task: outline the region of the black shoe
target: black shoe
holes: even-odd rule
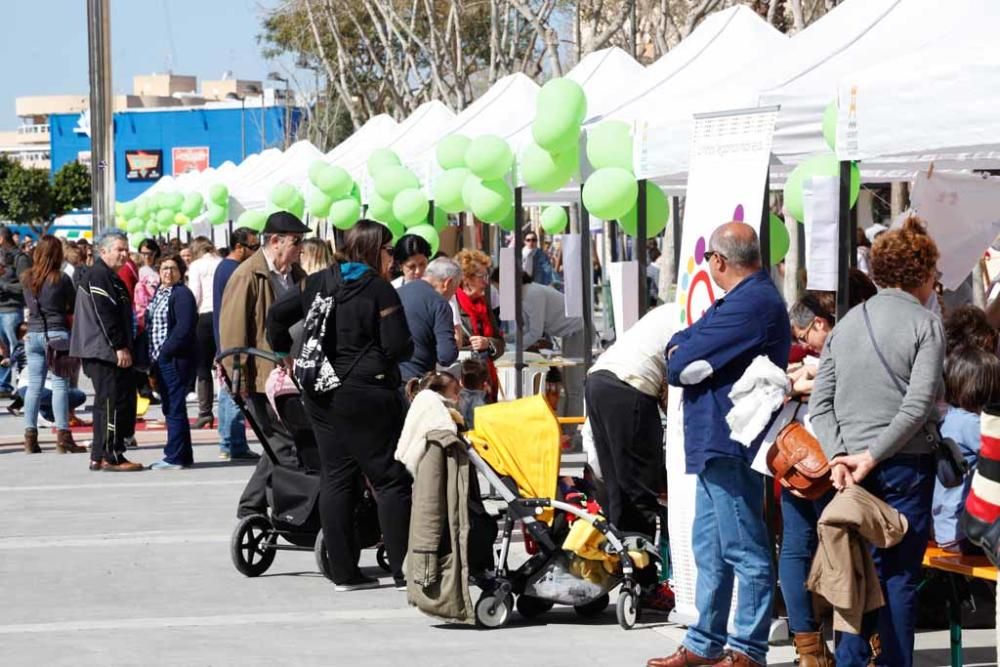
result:
[[[352,591],[376,588],[379,586],[379,580],[375,578],[369,577],[359,572],[357,575],[347,582],[335,584],[335,591],[340,592],[348,592]]]
[[[394,584],[397,591],[405,592],[407,589],[407,582],[405,577],[399,576],[394,578]]]
[[[252,451],[247,451],[234,454],[230,453],[229,458],[231,460],[243,460],[256,461],[260,459],[261,455],[256,453]]]
[[[966,511],[962,516],[960,523],[969,541],[981,548],[994,566],[1000,567],[1000,518],[990,524],[980,520]]]

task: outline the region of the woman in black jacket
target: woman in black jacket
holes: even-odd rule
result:
[[[152,464],[149,468],[159,470],[177,470],[193,464],[193,449],[186,405],[186,396],[196,371],[198,348],[196,342],[197,308],[194,296],[184,283],[185,265],[179,254],[167,253],[160,257],[158,267],[160,282],[145,314],[150,365],[160,391],[163,412],[167,427],[167,439],[163,459]]]
[[[404,466],[393,458],[403,419],[398,363],[412,355],[412,342],[400,300],[387,279],[394,255],[390,231],[380,224],[363,219],[348,232],[343,252],[345,260],[306,278],[301,293],[293,290],[274,304],[268,315],[267,332],[275,352],[289,352],[292,343],[289,328],[304,317],[318,296],[333,296],[335,304],[329,316],[322,348],[342,385],[319,395],[306,389],[303,398],[319,447],[321,470],[320,515],[336,590],[347,591],[378,586],[378,580],[363,575],[357,566],[359,550],[356,544],[354,518],[359,499],[358,473],[363,473],[374,487],[383,537],[397,588],[406,589],[401,567],[407,550],[412,481]]]

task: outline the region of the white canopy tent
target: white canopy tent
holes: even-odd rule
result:
[[[392,117],[386,114],[379,114],[369,119],[356,131],[335,147],[325,154],[325,160],[335,165],[352,151],[356,150],[364,144],[385,133],[394,131],[398,124]]]
[[[242,210],[265,208],[271,190],[280,183],[286,183],[301,188],[307,179],[309,166],[315,161],[322,158],[323,154],[310,142],[304,140],[295,143],[282,153],[269,160],[261,160],[260,167],[251,173],[244,174],[228,183],[232,205],[234,199]]]

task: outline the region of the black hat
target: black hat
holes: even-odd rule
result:
[[[278,211],[268,216],[263,232],[265,234],[291,234],[293,233],[304,234],[312,230],[293,214],[285,211]]]

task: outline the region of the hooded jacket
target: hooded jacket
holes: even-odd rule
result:
[[[331,293],[334,297],[334,305],[327,323],[323,349],[344,385],[379,386],[397,389],[401,383],[398,364],[412,355],[413,345],[403,309],[396,290],[367,266],[355,263],[337,264],[309,276],[303,284],[301,292],[291,291],[279,299],[269,311],[267,321],[267,335],[272,349],[277,352],[290,353],[293,341],[289,329],[304,317],[317,295]]]

